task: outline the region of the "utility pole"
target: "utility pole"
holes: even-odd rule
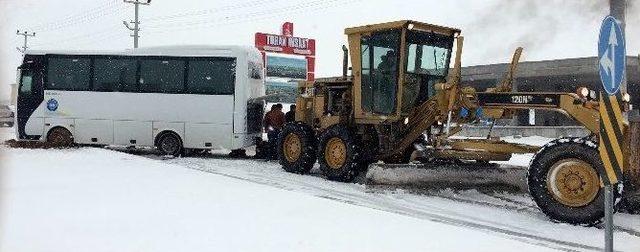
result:
[[[16,47],[17,50],[24,54],[29,47],[28,46],[28,38],[31,37],[35,37],[37,33],[33,32],[31,33],[27,31],[20,32],[22,31],[18,30],[17,30],[16,34],[19,36],[23,36],[24,38],[24,43],[22,47]]]
[[[139,42],[139,30],[140,32],[139,26],[140,22],[139,21],[139,6],[142,5],[150,5],[151,1],[152,0],[148,0],[145,2],[141,2],[138,0],[124,0],[124,3],[129,3],[134,5],[135,7],[135,20],[130,22],[123,21],[123,23],[128,30],[133,31],[133,35],[131,35],[134,39],[134,48],[138,48]],[[129,23],[131,23],[135,26],[133,28],[129,26]]]

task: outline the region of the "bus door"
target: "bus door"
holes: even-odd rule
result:
[[[44,99],[44,94],[43,67],[41,58],[33,58],[25,55],[25,62],[18,70],[18,87],[16,109],[16,114],[17,122],[16,133],[19,140],[39,140],[43,133],[44,121],[42,111],[37,109],[42,103]]]

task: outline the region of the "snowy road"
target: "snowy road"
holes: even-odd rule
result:
[[[0,172],[0,251],[200,251],[204,250],[237,251],[511,251],[543,251],[548,250],[587,251],[602,250],[603,229],[580,227],[549,222],[528,196],[505,193],[485,194],[474,190],[454,191],[448,189],[436,190],[419,195],[398,190],[391,191],[357,184],[339,183],[323,180],[314,169],[312,177],[285,173],[277,163],[252,160],[234,160],[212,157],[167,159],[143,153],[135,155],[97,148],[83,148],[64,150],[29,150],[0,147],[3,160]],[[640,246],[640,215],[616,214],[616,251],[637,251]],[[528,157],[519,157],[515,159],[524,162]],[[8,132],[0,130],[4,138]]]
[[[327,181],[317,176],[306,176],[284,173],[277,163],[260,161],[201,158],[166,159],[166,162],[202,171],[297,192],[301,192],[323,198],[400,214],[417,218],[492,232],[525,242],[563,250],[594,251],[602,250],[603,230],[593,227],[581,227],[550,222],[539,210],[528,196],[505,193],[488,195],[473,190],[469,191],[456,192],[446,189],[418,195],[398,190],[392,191],[368,187],[358,184],[349,184]],[[640,245],[640,215],[616,214],[616,223],[618,227],[616,235],[617,249],[623,251],[635,251]],[[312,172],[319,172],[316,168]]]

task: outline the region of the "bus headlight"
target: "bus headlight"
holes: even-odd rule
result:
[[[628,103],[631,101],[631,97],[629,93],[623,93],[622,96],[622,101]]]

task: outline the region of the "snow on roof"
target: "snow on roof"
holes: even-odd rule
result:
[[[166,46],[146,47],[134,49],[128,49],[120,51],[96,50],[28,50],[25,54],[36,55],[56,54],[71,55],[115,55],[138,56],[230,56],[239,54],[243,52],[258,52],[256,48],[248,46],[226,45],[172,45],[170,46]]]

